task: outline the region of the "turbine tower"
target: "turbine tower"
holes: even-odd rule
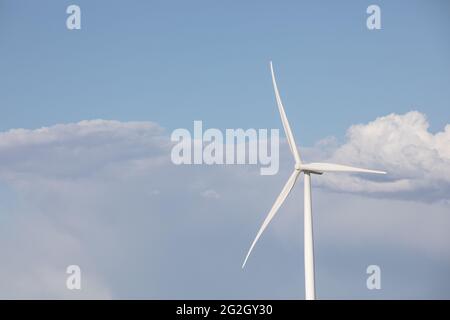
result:
[[[326,172],[374,173],[375,174],[386,174],[386,172],[328,163],[304,163],[301,158],[290,127],[279,93],[274,73],[272,62],[270,62],[271,75],[277,104],[284,129],[289,146],[295,160],[294,170],[265,219],[248,251],[242,266],[243,269],[255,245],[263,232],[278,211],[292,189],[301,173],[304,173],[304,247],[305,281],[305,299],[312,300],[316,299],[315,288],[314,262],[313,225],[312,215],[311,178],[312,174],[320,175]]]

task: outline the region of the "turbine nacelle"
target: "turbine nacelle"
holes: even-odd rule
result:
[[[294,167],[295,173],[296,171],[299,175],[302,172],[306,174],[307,173],[322,175],[324,173],[322,172],[314,171],[309,168],[308,169],[308,165],[303,165],[300,163],[296,163]]]

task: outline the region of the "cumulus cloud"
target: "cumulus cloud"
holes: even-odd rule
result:
[[[425,201],[450,198],[450,125],[446,125],[443,131],[435,133],[429,132],[429,124],[424,114],[416,111],[412,111],[402,115],[392,114],[378,118],[370,123],[351,126],[348,130],[346,142],[342,145],[336,147],[335,143],[331,143],[332,151],[326,161],[345,164],[349,163],[356,166],[379,169],[387,171],[388,175],[384,177],[328,174],[317,180],[319,185],[335,191],[363,192],[379,194],[402,198],[412,198]],[[330,146],[330,138],[316,148],[325,149]]]

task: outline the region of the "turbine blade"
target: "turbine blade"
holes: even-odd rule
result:
[[[274,90],[275,92],[276,100],[281,118],[284,129],[289,146],[297,164],[301,164],[301,158],[299,153],[288,121],[281,99],[278,89],[274,73],[272,62],[270,62],[270,66]]]
[[[256,243],[265,229],[273,218],[285,200],[295,184],[297,178],[301,171],[295,170],[290,177],[285,185],[268,214],[258,232],[247,254],[243,263],[242,268],[244,268],[248,258],[250,255]]]
[[[315,172],[321,173],[326,172],[348,172],[363,173],[386,174],[386,172],[382,171],[366,169],[349,166],[336,164],[326,163],[312,163],[308,164],[302,165],[302,170],[310,171]]]

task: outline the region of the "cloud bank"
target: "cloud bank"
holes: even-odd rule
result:
[[[277,176],[259,176],[259,168],[252,166],[174,166],[170,160],[171,144],[167,133],[157,123],[94,120],[53,126],[34,130],[16,129],[0,133],[0,249],[3,254],[0,271],[0,298],[302,298],[301,241],[301,190],[294,191],[259,243],[245,272],[240,267],[246,250],[289,173],[290,167],[282,165]],[[449,202],[434,200],[447,199],[449,180],[449,126],[442,132],[430,133],[423,113],[411,112],[404,115],[390,115],[349,129],[346,142],[340,146],[335,139],[322,140],[313,148],[303,149],[306,157],[389,170],[389,176],[373,181],[371,176],[324,175],[312,183],[321,189],[314,193],[317,243],[318,288],[322,298],[393,298],[450,297],[450,287],[442,285],[450,267],[450,257],[446,254],[450,241],[447,231],[450,225]],[[379,295],[365,290],[365,268],[372,263],[380,264],[390,282]],[[82,272],[82,291],[68,291],[65,286],[65,268],[72,264],[80,265]],[[339,192],[362,193],[343,197]],[[404,277],[417,279],[409,284]],[[377,200],[363,195],[379,195]]]

